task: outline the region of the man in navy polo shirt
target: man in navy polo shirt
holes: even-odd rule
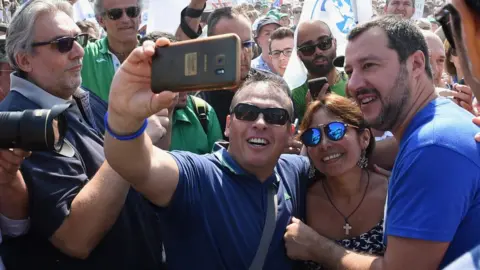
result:
[[[162,242],[156,224],[158,218],[148,202],[115,172],[105,160],[103,148],[103,116],[106,111],[106,104],[96,96],[80,89],[82,60],[84,53],[79,37],[80,31],[71,16],[71,7],[69,3],[50,0],[32,0],[16,13],[10,25],[10,33],[7,39],[7,54],[15,71],[11,77],[11,90],[0,106],[0,111],[21,111],[29,109],[49,109],[55,105],[72,104],[65,114],[68,124],[66,139],[71,153],[35,152],[21,164],[21,169],[28,191],[28,210],[31,226],[26,236],[8,240],[4,243],[7,254],[4,258],[6,269],[162,269]],[[30,34],[32,39],[25,40],[25,36]]]
[[[148,136],[144,136],[145,119],[156,112],[171,105],[176,94],[166,91],[156,95],[149,90],[150,79],[144,76],[150,68],[149,63],[154,52],[154,44],[150,42],[134,51],[124,63],[113,80],[109,104],[107,134],[105,142],[105,151],[109,164],[157,207],[165,227],[165,245],[169,269],[248,269],[257,256],[264,229],[270,220],[269,205],[276,203],[277,213],[272,222],[272,238],[267,244],[267,253],[263,263],[256,265],[258,269],[292,269],[293,262],[286,256],[283,235],[292,217],[302,215],[303,201],[300,191],[308,175],[308,159],[294,155],[281,155],[294,131],[291,118],[293,110],[288,88],[284,81],[272,75],[252,75],[236,93],[231,104],[231,113],[227,118],[226,133],[231,140],[227,149],[223,148],[211,154],[202,156],[185,152],[166,152],[153,146]],[[167,39],[159,39],[156,46],[164,46],[169,44]]]

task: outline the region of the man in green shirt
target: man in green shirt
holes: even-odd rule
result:
[[[308,71],[308,79],[313,79],[323,77],[328,79],[332,92],[345,97],[345,90],[347,77],[344,73],[339,71],[334,67],[333,62],[336,57],[336,53],[337,47],[336,40],[332,35],[331,30],[325,22],[319,20],[303,21],[298,27],[297,48],[299,57]],[[306,96],[308,92],[308,85],[306,81],[304,84],[292,90],[292,94],[296,113],[300,121],[302,120],[308,104],[306,104]]]
[[[109,94],[111,82],[116,71],[128,56],[138,45],[137,31],[140,25],[141,17],[142,0],[124,0],[120,1],[114,0],[95,0],[94,9],[97,20],[107,33],[106,37],[99,40],[86,46],[83,60],[82,77],[82,86],[94,93],[107,102]]]
[[[216,114],[213,108],[201,98],[190,95],[186,93],[180,93],[177,106],[172,118],[172,132],[170,150],[178,150],[187,151],[199,154],[203,154],[210,153],[215,142],[223,139],[219,122]]]

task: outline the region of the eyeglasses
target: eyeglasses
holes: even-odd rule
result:
[[[328,36],[321,38],[321,39],[317,44],[311,45],[306,45],[298,48],[298,51],[303,55],[309,57],[307,56],[311,56],[315,53],[316,49],[317,48],[318,48],[323,51],[327,50],[331,48],[333,44],[333,38],[329,36]]]
[[[243,42],[242,43],[242,48],[247,49],[252,48],[254,46],[255,42],[251,40]]]
[[[457,11],[451,4],[446,4],[436,15],[435,13],[435,18],[441,25],[446,38],[450,44],[453,49],[456,49],[455,42],[453,35],[452,29],[453,29],[452,21],[457,24],[458,24],[459,20],[459,15]]]
[[[342,139],[345,135],[348,127],[359,128],[356,126],[352,125],[341,122],[330,122],[330,123],[319,126],[315,128],[310,128],[306,130],[301,134],[300,138],[303,144],[308,147],[313,147],[321,143],[322,137],[322,127],[325,134],[329,140],[334,141],[338,141]]]
[[[122,8],[115,8],[109,9],[105,12],[102,14],[104,15],[106,14],[108,18],[112,20],[116,20],[120,19],[123,15],[124,10],[126,14],[129,18],[136,18],[139,16],[140,12],[140,8],[137,6],[130,6],[132,7]]]
[[[73,37],[61,37],[57,39],[51,41],[45,42],[40,42],[32,43],[33,48],[34,47],[48,45],[54,45],[59,52],[62,53],[66,53],[70,51],[73,47],[73,45],[75,41],[79,43],[82,47],[85,47],[88,43],[88,34],[80,34]]]
[[[279,58],[281,55],[282,54],[286,57],[290,57],[292,53],[293,49],[289,48],[288,49],[282,50],[275,50],[270,52],[270,55],[274,58]]]
[[[289,120],[289,115],[288,111],[282,108],[260,108],[254,105],[242,103],[240,103],[233,109],[233,113],[238,120],[247,121],[253,122],[258,119],[259,115],[262,114],[264,119],[266,123],[274,125],[285,125]]]

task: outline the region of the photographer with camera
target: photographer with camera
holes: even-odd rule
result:
[[[157,225],[158,219],[148,202],[114,171],[105,160],[103,148],[103,116],[106,111],[106,104],[99,97],[81,89],[81,71],[84,52],[82,46],[87,40],[72,18],[71,6],[67,1],[51,0],[31,0],[17,12],[11,22],[6,44],[8,58],[15,71],[11,77],[11,90],[0,106],[0,111],[15,112],[28,110],[49,109],[59,104],[70,105],[64,114],[68,126],[64,141],[71,151],[33,151],[31,156],[22,162],[21,171],[29,192],[29,215],[31,226],[29,231],[25,236],[5,241],[5,266],[9,269],[162,269],[162,243]],[[13,130],[12,126],[24,125],[22,118],[8,119],[2,122],[2,134],[19,132],[13,136],[20,141],[32,137],[32,132]],[[0,147],[5,143],[0,140]]]

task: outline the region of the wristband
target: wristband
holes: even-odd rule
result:
[[[147,127],[148,123],[147,119],[145,119],[143,124],[141,128],[139,130],[132,134],[123,136],[115,134],[110,128],[108,124],[108,112],[107,112],[104,117],[104,121],[105,129],[108,133],[109,134],[114,138],[121,141],[127,141],[132,140],[137,138],[143,134]]]
[[[192,18],[198,18],[202,16],[204,9],[205,11],[206,5],[205,3],[202,9],[197,9],[189,8],[188,5],[185,9],[185,16]]]
[[[193,31],[188,24],[185,19],[185,18],[187,15],[187,9],[189,8],[184,8],[181,13],[181,16],[180,27],[185,34],[186,35],[191,39],[195,39],[199,37],[202,33],[202,27],[199,25],[197,32]]]

